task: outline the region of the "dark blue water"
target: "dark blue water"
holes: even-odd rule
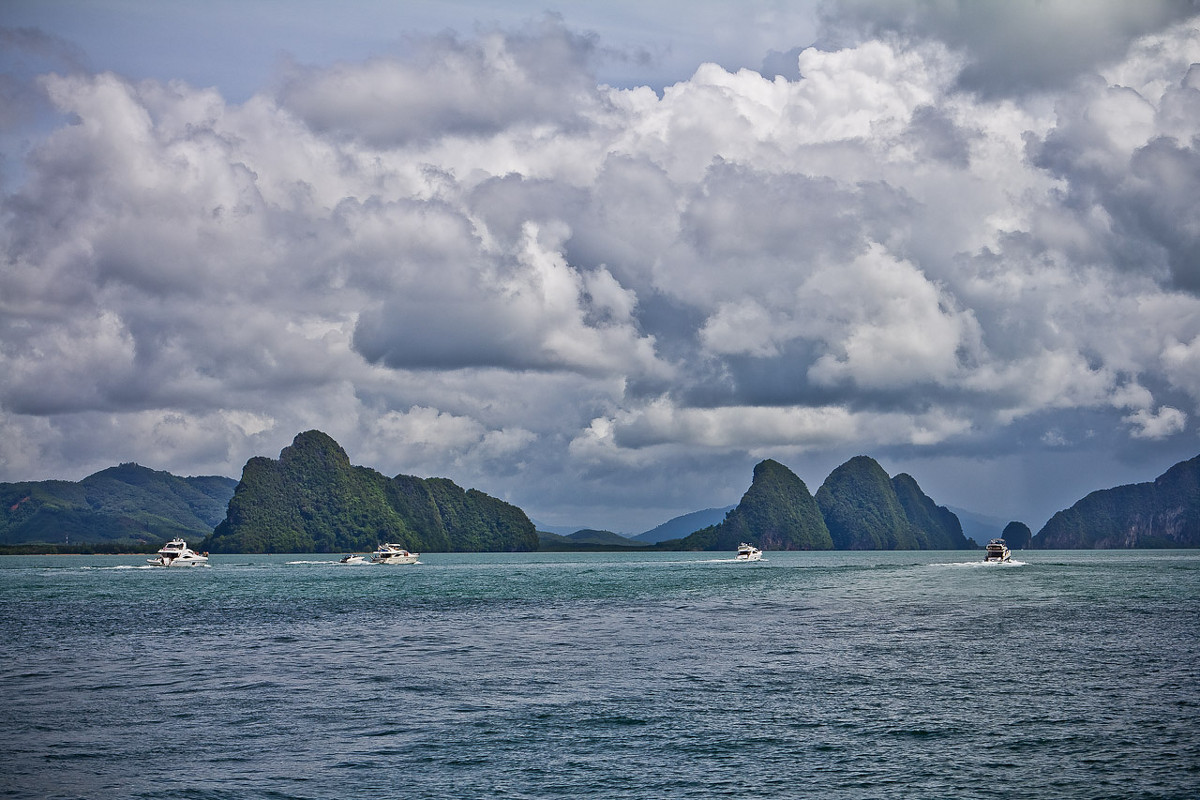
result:
[[[316,556],[215,556],[209,569],[140,569],[145,557],[0,557],[0,798],[1200,798],[1200,552],[1019,552],[1017,565],[982,565],[982,553],[770,553],[757,565],[713,559],[711,554],[425,555],[416,566],[340,566]]]

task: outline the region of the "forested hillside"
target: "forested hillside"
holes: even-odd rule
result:
[[[1045,549],[1102,548],[1165,548],[1200,547],[1200,455],[1190,460],[1176,464],[1152,482],[1120,486],[1091,493],[1067,509],[1056,513],[1032,539],[1031,547]]]
[[[662,546],[683,549],[732,550],[741,542],[750,542],[765,550],[962,549],[974,546],[964,535],[956,515],[943,506],[936,505],[907,473],[890,478],[878,463],[867,456],[856,456],[833,471],[814,497],[802,480],[784,465],[769,459],[756,464],[751,485],[737,506],[729,512],[723,522],[700,529],[679,541],[666,543]]]
[[[533,525],[521,509],[473,489],[464,490],[446,478],[425,479],[404,475],[388,478],[373,469],[351,465],[345,451],[331,438],[317,430],[299,434],[277,461],[259,456],[248,461],[229,505],[227,515],[203,545],[212,552],[238,552],[253,553],[366,551],[385,541],[416,551],[505,551],[536,550],[539,542]]]
[[[130,462],[100,471],[77,482],[54,480],[0,484],[0,545],[14,545],[32,543],[158,543],[177,536],[197,540],[208,534],[223,517],[237,481],[219,476],[180,477]]]

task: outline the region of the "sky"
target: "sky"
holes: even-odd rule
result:
[[[275,457],[301,430],[320,429],[339,441],[353,462],[392,475],[444,476],[521,506],[538,524],[641,532],[682,513],[737,503],[761,458],[785,463],[815,492],[832,468],[859,454],[911,475],[937,503],[1039,527],[1092,490],[1152,479],[1200,449],[1200,3],[1185,1],[1012,0],[1008,2],[507,2],[140,2],[136,0],[7,0],[0,20],[0,481],[76,479],[128,460],[180,475],[238,475],[250,456]]]

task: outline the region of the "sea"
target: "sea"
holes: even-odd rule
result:
[[[146,566],[146,556],[0,556],[0,798],[268,799],[443,798],[1188,798],[1200,798],[1200,551],[1025,551],[1005,565],[983,564],[981,552],[767,552],[762,562],[736,562],[730,553],[424,554],[414,566],[342,565],[328,555],[213,555],[208,567],[165,569]]]

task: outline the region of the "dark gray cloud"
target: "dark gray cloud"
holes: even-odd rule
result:
[[[540,23],[506,36],[494,31],[466,41],[450,31],[432,40],[417,41],[408,59],[376,58],[361,64],[341,64],[331,68],[293,67],[283,83],[280,95],[281,104],[295,113],[313,130],[357,138],[379,147],[434,136],[487,136],[512,125],[583,124],[579,116],[601,101],[589,64],[596,56],[595,36],[570,32],[557,16],[546,16]]]
[[[925,106],[916,109],[913,114],[908,136],[914,148],[923,160],[941,161],[959,168],[965,169],[969,166],[970,144],[974,134],[963,129],[948,116],[934,106]]]
[[[1133,40],[1189,18],[1200,12],[1200,5],[1194,0],[1146,0],[1134,3],[1117,0],[1011,0],[1005,2],[941,3],[918,0],[840,0],[823,6],[824,35],[831,44],[890,35],[935,39],[965,54],[967,62],[958,77],[960,87],[992,98],[1064,88],[1079,76],[1122,58]]]
[[[1111,87],[1099,81],[1088,82],[1082,92],[1058,105],[1058,125],[1043,140],[1031,139],[1029,152],[1035,164],[1062,178],[1068,188],[1063,210],[1079,217],[1081,225],[1089,225],[1088,220],[1104,220],[1102,228],[1092,224],[1094,238],[1105,243],[1113,260],[1131,270],[1169,277],[1169,283],[1188,292],[1200,292],[1200,230],[1190,209],[1200,187],[1200,157],[1195,120],[1200,108],[1200,67],[1192,66],[1163,90],[1157,105],[1131,87]]]

